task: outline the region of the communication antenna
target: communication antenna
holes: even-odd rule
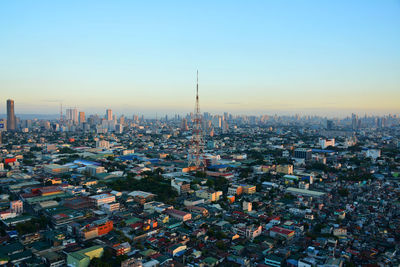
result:
[[[195,110],[193,119],[193,123],[192,136],[191,145],[189,149],[188,167],[195,166],[197,170],[202,169],[206,167],[204,156],[203,154],[204,150],[204,145],[202,133],[202,117],[200,113],[199,97],[198,88],[199,90],[198,75],[198,71],[197,69],[196,90],[196,95]]]

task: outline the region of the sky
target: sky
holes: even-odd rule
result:
[[[99,1],[61,1],[2,0],[0,6],[0,114],[6,111],[6,99],[14,99],[16,113],[58,114],[60,103],[65,107],[75,107],[87,113],[104,113],[108,107],[118,114],[148,113],[188,113],[194,110],[196,78],[199,69],[200,110],[214,113],[226,111],[236,114],[261,114],[284,113],[315,114],[333,116],[354,113],[400,113],[400,0],[339,0],[331,1],[309,0],[199,1]]]

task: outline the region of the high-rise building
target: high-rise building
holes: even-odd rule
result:
[[[222,124],[222,122],[221,117],[217,115],[217,116],[214,117],[212,121],[213,126],[216,128],[221,128]]]
[[[110,121],[113,120],[113,116],[112,111],[111,109],[107,109],[106,112],[106,120]]]
[[[328,130],[332,130],[334,126],[334,124],[333,120],[327,120],[327,128]]]
[[[225,119],[222,124],[223,133],[226,134],[229,130],[229,125],[227,121]]]
[[[123,125],[121,124],[116,124],[115,127],[115,132],[118,133],[122,133],[123,131]]]
[[[5,119],[0,119],[0,144],[2,144],[2,132],[6,130],[6,127],[7,123]]]
[[[223,119],[224,121],[228,120],[228,113],[226,112],[224,112]]]
[[[85,112],[81,112],[83,111],[79,112],[79,123],[81,124],[85,122],[86,122],[85,116]]]
[[[5,131],[7,127],[7,120],[5,119],[0,119],[0,133],[3,131]]]
[[[188,131],[189,129],[188,125],[187,120],[188,119],[184,118],[183,117],[181,125],[181,129],[184,131]]]
[[[119,117],[119,123],[122,125],[126,124],[125,123],[125,119],[124,115],[121,115],[120,119]]]
[[[313,159],[312,158],[312,150],[310,149],[303,148],[299,148],[294,150],[294,158],[309,160]]]
[[[67,120],[74,123],[74,124],[78,123],[78,110],[75,108],[71,109],[67,109],[66,112]]]
[[[352,129],[354,130],[358,129],[359,124],[359,120],[357,115],[356,114],[352,114]]]
[[[14,109],[14,101],[10,99],[8,99],[7,102],[7,130],[10,131],[15,131],[16,129],[16,121]]]

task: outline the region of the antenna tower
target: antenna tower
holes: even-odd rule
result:
[[[204,157],[203,153],[204,149],[204,145],[202,133],[202,117],[200,113],[199,97],[198,90],[198,70],[197,72],[196,95],[195,110],[193,119],[193,123],[192,136],[191,145],[189,151],[188,167],[195,166],[197,170],[202,169],[206,166]]]

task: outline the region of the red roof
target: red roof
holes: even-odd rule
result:
[[[38,196],[38,194],[32,193],[25,193],[20,195],[24,198],[29,198],[33,197]]]
[[[275,227],[272,227],[270,231],[285,235],[288,235],[294,232],[295,231],[279,227],[273,226]]]
[[[47,186],[49,187],[44,187],[39,189],[39,190],[42,194],[45,193],[49,193],[61,191],[59,187],[57,186]]]
[[[149,256],[153,259],[155,259],[163,255],[159,254],[161,253],[156,253],[156,254]]]
[[[56,220],[57,219],[68,218],[69,216],[63,213],[59,213],[61,214],[57,214],[53,216]]]
[[[273,217],[269,217],[268,220],[269,221],[273,220],[280,221],[280,217],[279,216],[275,216]]]
[[[138,228],[142,227],[143,223],[139,222],[133,224],[131,224],[130,227],[135,229]]]
[[[223,173],[219,176],[231,176],[234,174],[232,173]]]
[[[163,237],[159,239],[159,242],[166,242],[167,240],[167,239]]]
[[[175,214],[179,216],[184,216],[189,214],[191,214],[183,211],[182,211],[174,209],[169,209],[168,208],[167,213],[171,214]]]

